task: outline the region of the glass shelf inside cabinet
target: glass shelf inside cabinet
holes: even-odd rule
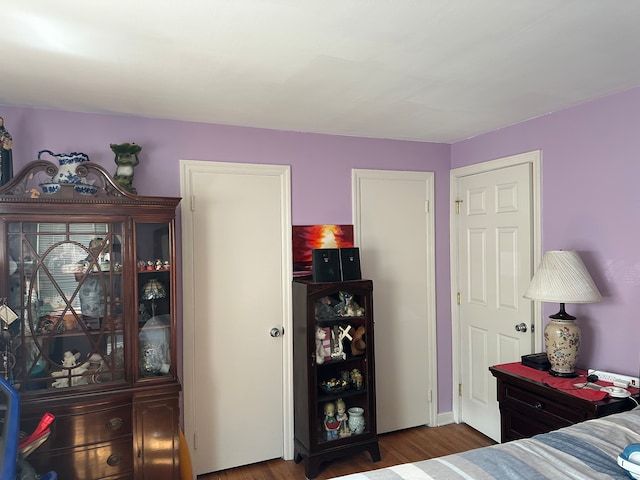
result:
[[[5,376],[17,390],[24,392],[75,387],[88,387],[100,383],[122,381],[124,377],[124,338],[122,326],[122,223],[30,222],[10,222],[8,226],[9,282],[7,305],[16,314],[16,320],[8,325],[5,339],[8,361]]]
[[[136,226],[138,270],[137,274],[138,282],[138,345],[139,375],[144,378],[149,378],[168,375],[171,367],[171,353],[170,349],[171,331],[171,252],[169,248],[169,225],[164,223],[138,223]]]

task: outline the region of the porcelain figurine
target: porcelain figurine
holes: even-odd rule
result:
[[[57,388],[69,387],[69,375],[74,375],[71,379],[71,386],[88,384],[87,378],[76,376],[84,374],[88,369],[88,365],[84,363],[78,366],[76,362],[80,355],[75,355],[70,351],[65,351],[62,363],[64,370],[50,372],[52,376],[58,378],[52,383],[52,387]]]
[[[333,440],[339,438],[339,434],[340,422],[336,418],[335,414],[336,408],[332,402],[327,402],[324,407],[324,418],[323,423],[325,431],[325,436],[326,440]]]
[[[125,190],[133,194],[137,194],[137,190],[133,187],[134,167],[139,164],[139,160],[138,155],[141,151],[142,147],[134,143],[124,143],[122,144],[110,144],[110,148],[115,154],[115,161],[117,168],[113,179]]]
[[[328,356],[325,346],[324,346],[327,335],[327,331],[323,328],[317,325],[316,330],[315,338],[316,356],[316,364],[323,364],[326,356]]]
[[[339,423],[339,437],[346,437],[351,435],[351,431],[348,425],[348,415],[346,412],[346,405],[343,399],[339,398],[336,402],[336,419]]]

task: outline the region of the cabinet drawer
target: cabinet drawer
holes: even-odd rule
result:
[[[106,443],[85,447],[79,447],[40,452],[40,448],[28,458],[29,463],[39,472],[56,471],[58,478],[65,479],[87,479],[96,480],[104,478],[127,477],[129,472],[133,479],[133,457],[132,438],[128,437],[111,443]]]
[[[57,416],[51,427],[51,436],[39,449],[43,450],[52,448],[59,449],[104,442],[132,435],[132,409],[129,405],[88,412],[82,409]],[[30,427],[22,425],[22,429],[32,431],[36,423]]]
[[[556,400],[546,396],[528,391],[508,383],[504,383],[504,406],[510,408],[517,410],[524,414],[533,415],[542,422],[546,416],[553,416],[570,423],[577,423],[586,419],[586,415],[584,411],[576,407],[564,404]],[[548,418],[545,423],[556,426],[557,422],[552,418]]]
[[[518,411],[504,407],[501,411],[502,437],[502,442],[523,438],[527,438],[571,425],[573,423],[563,419],[552,415],[548,415],[543,412],[538,412],[534,415],[530,415],[526,412]]]

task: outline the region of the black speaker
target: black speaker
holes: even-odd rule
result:
[[[522,365],[527,366],[534,369],[544,371],[549,370],[551,366],[546,353],[536,353],[534,354],[525,355],[521,357],[521,361]]]
[[[340,248],[340,257],[341,275],[343,281],[358,280],[362,278],[361,273],[359,250],[356,246],[349,248]]]
[[[312,249],[312,275],[313,281],[317,283],[338,282],[341,280],[339,248],[327,248],[325,249]]]

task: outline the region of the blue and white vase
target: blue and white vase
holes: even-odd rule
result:
[[[43,150],[38,153],[38,160],[41,160],[41,154],[46,153],[57,158],[59,165],[59,169],[57,175],[51,180],[55,183],[64,184],[80,184],[85,183],[82,178],[76,174],[76,168],[79,164],[90,161],[89,158],[86,154],[77,152],[56,154],[48,150]]]

